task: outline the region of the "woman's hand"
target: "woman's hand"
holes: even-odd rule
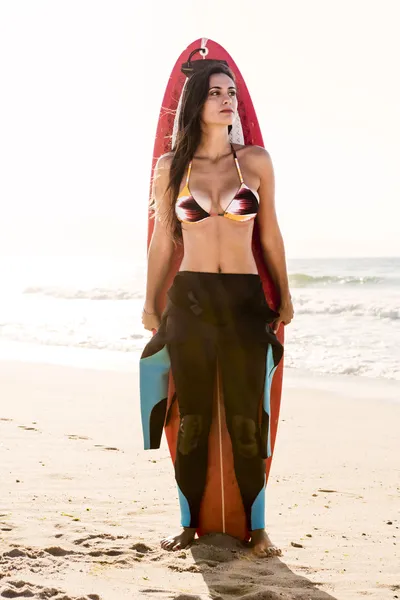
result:
[[[282,321],[284,325],[288,325],[292,321],[294,314],[294,312],[291,297],[289,297],[281,303],[278,311],[280,314],[279,318],[274,322],[273,327],[273,332],[276,334]]]
[[[142,316],[142,325],[143,323],[145,329],[150,331],[154,330],[158,330],[160,323],[160,318],[156,312],[147,312],[143,307]]]

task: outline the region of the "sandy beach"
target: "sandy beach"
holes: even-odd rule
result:
[[[364,597],[379,600],[400,598],[399,513],[399,383],[347,376],[305,376],[286,368],[277,441],[267,493],[267,530],[273,542],[282,548],[283,556],[260,560],[234,539],[222,535],[206,536],[186,550],[170,553],[159,548],[161,537],[179,531],[179,509],[172,465],[164,439],[160,451],[143,451],[139,409],[137,364],[124,371],[2,360],[0,364],[0,450],[1,461],[0,493],[0,597],[62,600],[93,599],[111,600],[142,599],[216,600],[353,599]]]

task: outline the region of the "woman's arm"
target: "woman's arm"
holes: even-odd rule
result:
[[[257,163],[257,170],[260,176],[260,186],[258,191],[260,199],[260,203],[258,215],[258,220],[260,231],[260,237],[264,258],[272,278],[279,292],[281,307],[290,303],[291,296],[289,289],[284,243],[278,223],[275,208],[275,181],[273,165],[268,151],[261,147],[256,147],[255,159]]]
[[[156,300],[160,291],[163,287],[170,265],[174,250],[174,244],[166,223],[165,216],[171,205],[171,201],[170,190],[166,194],[166,190],[169,180],[169,173],[172,155],[166,154],[159,158],[155,167],[153,181],[152,192],[155,203],[156,211],[154,228],[148,252],[147,275],[146,294],[144,306],[144,317],[146,314],[156,314]],[[158,321],[160,315],[156,315]]]

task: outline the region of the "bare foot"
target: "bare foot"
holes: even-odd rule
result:
[[[259,529],[251,531],[251,540],[253,547],[253,553],[259,557],[281,556],[282,552],[281,549],[273,545],[269,537],[264,529]]]
[[[173,550],[173,551],[182,549],[188,546],[193,540],[195,536],[196,528],[188,528],[184,527],[181,534],[174,536],[170,536],[161,540],[161,545],[163,549],[169,550]]]

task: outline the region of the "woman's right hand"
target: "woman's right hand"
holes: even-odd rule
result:
[[[147,312],[143,308],[142,315],[142,325],[143,323],[145,329],[150,331],[154,330],[158,330],[160,323],[160,318],[157,313],[153,312]]]

